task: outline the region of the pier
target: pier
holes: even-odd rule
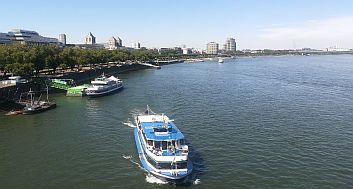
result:
[[[148,63],[138,62],[138,64],[146,66],[155,68],[160,69],[161,67],[161,66]]]

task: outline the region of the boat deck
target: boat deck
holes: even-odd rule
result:
[[[179,140],[184,138],[184,136],[180,131],[175,125],[173,122],[168,122],[167,124],[167,128],[165,128],[165,123],[163,122],[157,121],[155,122],[141,122],[141,127],[144,132],[147,139],[149,140],[162,141]],[[165,132],[158,132],[159,128],[160,130],[165,129]]]

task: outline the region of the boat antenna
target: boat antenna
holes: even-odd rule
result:
[[[163,126],[164,128],[168,128],[168,123],[166,119],[165,118],[164,112],[163,114],[162,112]]]
[[[148,104],[147,107],[145,111],[145,114],[149,115],[152,114],[152,115],[157,114],[151,110]]]

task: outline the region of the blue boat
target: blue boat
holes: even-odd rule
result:
[[[184,136],[181,132],[169,118],[163,114],[156,114],[150,110],[148,106],[145,114],[136,116],[135,121],[137,126],[134,130],[135,141],[141,163],[145,170],[156,177],[169,182],[179,182],[185,179],[193,170],[193,165],[191,160],[189,157],[189,149],[185,142]]]

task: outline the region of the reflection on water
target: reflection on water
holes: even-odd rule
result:
[[[194,168],[188,184],[176,186],[182,188],[326,188],[350,188],[353,184],[353,134],[353,56],[349,55],[340,56],[310,56],[241,58],[220,64],[213,62],[206,62],[194,64],[178,64],[163,66],[161,70],[151,69],[119,74],[126,86],[125,90],[108,96],[97,98],[68,98],[63,94],[53,95],[58,107],[50,111],[30,116],[0,116],[0,183],[2,188],[154,188],[158,187],[175,188],[172,184],[151,184],[158,182],[139,168],[139,160],[134,141],[132,117],[149,105],[157,112],[164,113],[171,117],[189,142]]]

